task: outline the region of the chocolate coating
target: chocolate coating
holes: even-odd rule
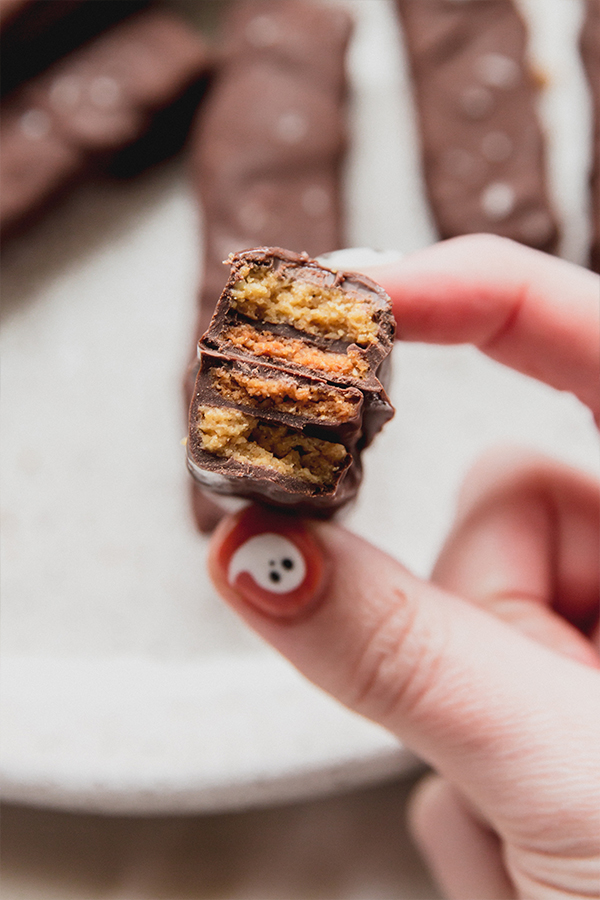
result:
[[[590,268],[600,274],[600,0],[586,0],[586,13],[580,37],[580,46],[582,59],[587,77],[591,97],[593,114],[592,159],[590,174],[591,239],[589,261]]]
[[[333,485],[324,491],[309,487],[304,481],[253,465],[245,464],[232,459],[222,460],[208,454],[196,454],[199,461],[188,455],[188,469],[201,486],[215,493],[230,496],[241,497],[268,505],[286,508],[305,515],[327,518],[356,495],[362,475],[359,459],[348,453]]]

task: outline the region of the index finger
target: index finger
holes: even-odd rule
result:
[[[401,339],[445,344],[472,343],[492,358],[560,389],[570,391],[591,408],[597,419],[600,415],[598,384],[600,373],[600,278],[588,270],[500,237],[482,234],[465,236],[442,242],[409,255],[399,262],[371,268],[368,273],[390,294]]]

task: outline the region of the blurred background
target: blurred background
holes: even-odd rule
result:
[[[225,278],[220,261],[231,250],[270,242],[316,254],[350,246],[405,253],[433,242],[449,230],[495,230],[586,265],[593,263],[596,120],[581,38],[596,0],[590,0],[377,0],[175,0],[159,3],[107,0],[1,0],[2,90],[2,524],[1,752],[3,897],[9,900],[60,898],[186,898],[363,900],[440,897],[406,834],[406,798],[423,768],[396,740],[318,692],[237,621],[215,596],[204,569],[206,546],[184,461],[186,376],[199,332]],[[391,393],[398,415],[365,455],[365,479],[357,505],[343,514],[344,522],[426,577],[451,520],[457,487],[471,462],[492,443],[521,442],[597,474],[597,439],[589,416],[578,402],[480,357],[469,347],[396,346]],[[467,92],[467,112],[445,125],[437,150],[423,117],[423,99],[440,76],[434,54],[414,36],[412,10],[427,6],[450,43],[461,44],[464,11],[495,7],[504,25],[470,28],[475,58],[496,61]],[[493,94],[498,121],[478,112]],[[463,220],[447,225],[448,196]],[[483,163],[471,146],[487,135]]]

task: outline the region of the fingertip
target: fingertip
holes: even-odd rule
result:
[[[598,295],[600,280],[597,275],[580,266],[495,235],[476,234],[457,237],[415,251],[396,264],[370,269],[369,274],[389,293],[398,323],[398,337],[407,340],[449,344],[471,343],[495,360],[562,390],[571,391],[599,417],[597,383],[600,361],[598,347]]]
[[[440,776],[430,775],[421,781],[410,798],[408,807],[409,827],[414,839],[447,897],[451,900],[511,900],[516,896],[502,862],[499,838],[481,819],[453,786]]]
[[[536,640],[581,663],[598,669],[598,655],[589,638],[589,626],[597,620],[597,598],[598,486],[591,477],[537,453],[513,447],[487,452],[470,470],[460,491],[456,519],[434,567],[433,579],[440,586],[482,606]]]
[[[430,832],[429,824],[433,816],[435,816],[440,792],[444,783],[443,779],[435,773],[429,773],[419,780],[409,796],[407,806],[407,819],[410,831],[416,844],[426,853]]]
[[[218,592],[240,612],[252,611],[272,619],[289,621],[302,618],[318,603],[323,594],[327,568],[324,554],[316,536],[306,520],[257,505],[250,505],[220,523],[212,538],[208,560],[209,572]]]

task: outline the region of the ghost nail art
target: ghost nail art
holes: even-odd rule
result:
[[[218,553],[219,568],[229,587],[237,596],[264,613],[279,618],[288,618],[296,616],[312,605],[319,595],[324,571],[322,555],[316,540],[301,521],[256,507],[249,507],[238,514]]]
[[[238,575],[243,572],[247,572],[259,586],[268,591],[279,594],[289,593],[302,586],[306,573],[306,565],[303,557],[298,548],[290,540],[277,534],[269,533],[254,536],[245,542],[234,554],[229,565],[228,582],[234,586]]]

